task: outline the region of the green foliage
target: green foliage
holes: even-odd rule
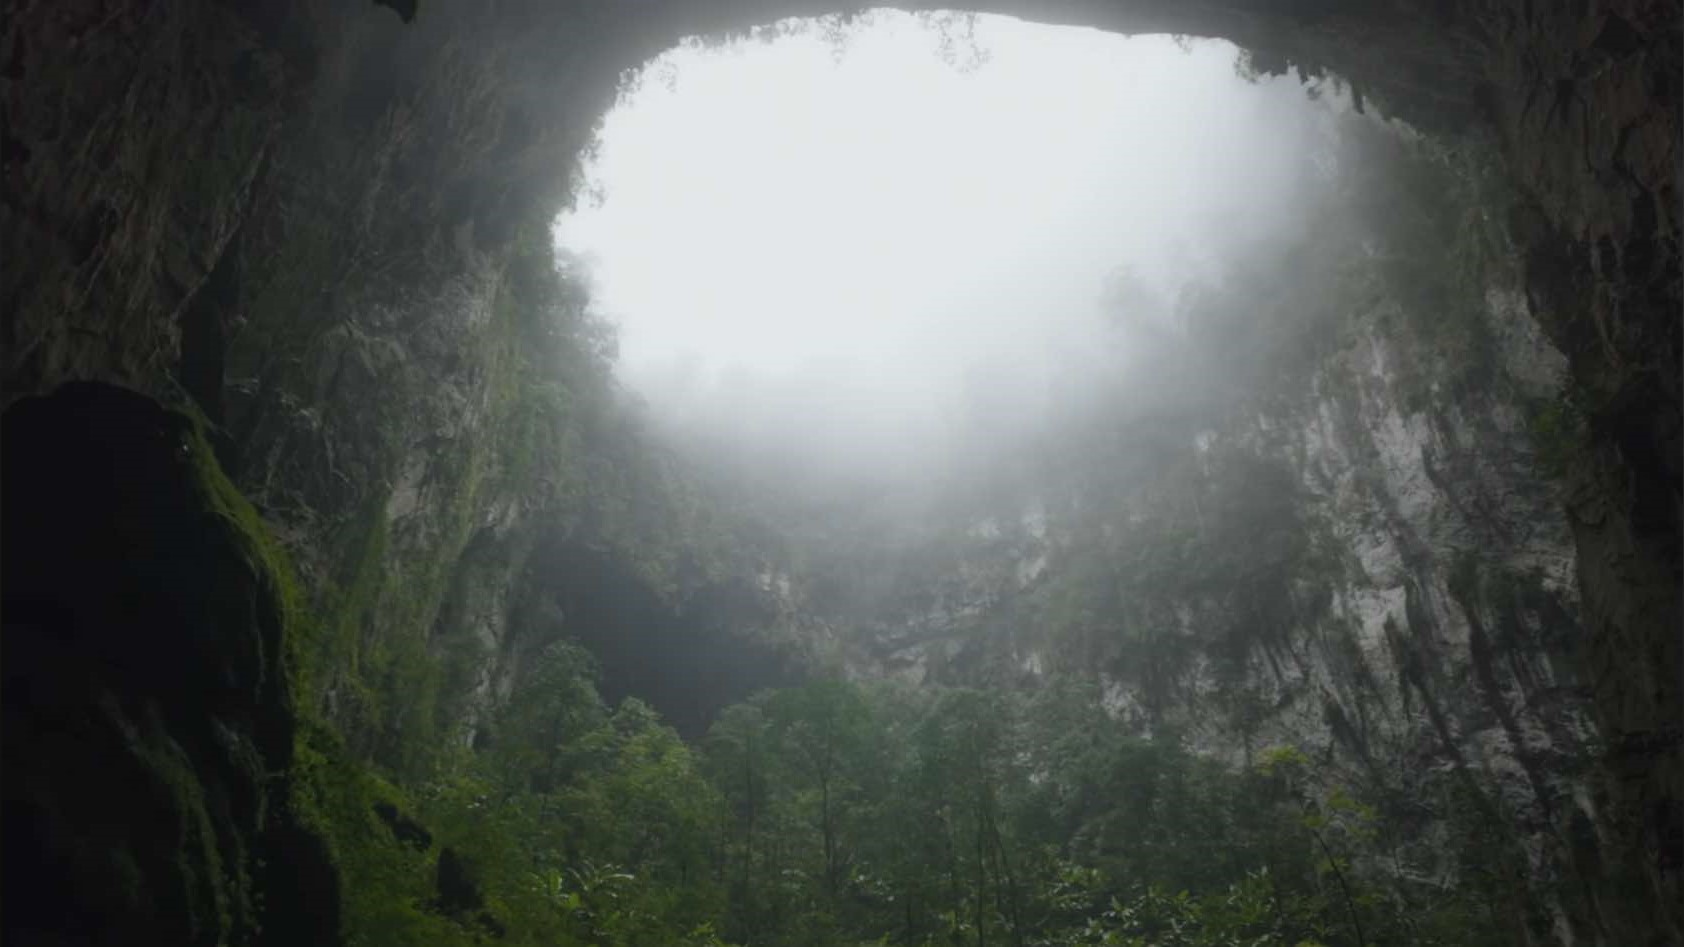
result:
[[[610,713],[595,693],[590,658],[572,646],[554,645],[542,652],[492,725],[493,740],[405,791],[373,774],[326,725],[311,722],[300,732],[289,805],[328,842],[343,886],[348,944],[681,944],[722,947],[727,941],[795,945],[853,944],[1256,945],[1354,944],[1350,913],[1359,910],[1376,936],[1454,945],[1456,925],[1477,920],[1476,906],[1454,896],[1410,904],[1405,918],[1358,873],[1358,859],[1373,852],[1375,811],[1348,787],[1314,791],[1314,762],[1296,746],[1265,750],[1254,772],[1234,772],[1191,755],[1172,740],[1131,739],[1111,723],[1094,686],[1073,677],[1028,701],[980,692],[826,682],[758,697],[723,713],[699,752],[688,747],[645,706],[631,700]],[[483,890],[483,911],[462,917],[440,908],[435,881],[440,853],[448,846]],[[417,815],[434,836],[425,848],[400,842],[373,812],[377,802]]]
[[[452,943],[448,926],[422,909],[428,881],[424,856],[398,845],[375,816],[372,805],[399,797],[397,792],[348,755],[339,739],[319,723],[305,725],[295,753],[293,805],[302,821],[327,840],[331,857],[342,879],[343,929],[348,945],[418,942],[427,937],[442,943]]]
[[[1309,758],[1299,747],[1288,745],[1269,747],[1259,754],[1257,766],[1258,771],[1266,776],[1278,776],[1289,781],[1299,778],[1310,765]]]
[[[405,850],[390,844],[390,835],[373,819],[372,803],[396,798],[396,792],[345,753],[341,739],[311,714],[311,702],[305,699],[297,708],[300,716],[290,771],[267,776],[286,793],[274,804],[284,806],[298,823],[325,841],[335,868],[346,882],[341,888],[348,944],[385,943],[383,931],[417,930],[413,942],[447,943],[413,904],[424,886],[423,874]],[[304,600],[291,561],[253,508],[224,475],[206,439],[202,423],[194,427],[190,448],[198,473],[198,482],[210,508],[235,526],[256,573],[269,585],[279,606],[285,677],[293,695],[313,695],[333,669],[332,630]],[[173,782],[189,795],[194,791],[190,773]],[[217,911],[225,916],[230,907],[219,893]],[[214,848],[206,850],[206,863],[219,864]]]
[[[719,786],[730,830],[722,852],[729,893],[726,934],[765,944],[939,943],[1225,947],[1239,945],[1476,944],[1490,941],[1483,924],[1452,933],[1482,910],[1478,895],[1443,891],[1399,901],[1375,871],[1383,852],[1377,808],[1350,786],[1329,785],[1303,748],[1283,745],[1263,751],[1254,770],[1237,772],[1194,756],[1173,741],[1130,738],[1111,723],[1093,686],[1068,678],[1028,702],[974,691],[851,685],[833,681],[758,698],[726,712],[705,743],[705,769]],[[860,727],[867,753],[826,755],[827,727],[846,719]],[[834,808],[827,823],[814,795],[816,760],[836,761]],[[826,886],[827,851],[844,852],[844,881],[834,893]]]
[[[279,804],[323,842],[340,886],[344,940],[353,945],[513,943],[620,945],[659,943],[716,947],[722,894],[709,878],[721,804],[690,749],[646,707],[632,700],[610,714],[595,693],[590,662],[578,649],[552,645],[517,689],[495,727],[499,737],[491,749],[478,754],[437,741],[439,690],[447,663],[472,664],[459,656],[432,654],[426,636],[382,634],[377,611],[399,605],[402,623],[430,620],[445,580],[424,570],[390,572],[384,502],[371,503],[337,575],[312,603],[303,596],[288,557],[252,508],[218,468],[201,426],[190,445],[209,507],[232,523],[256,572],[271,586],[281,607],[286,672],[302,716],[289,772],[272,775],[289,791]],[[191,858],[217,874],[202,889],[206,929],[228,929],[232,914],[249,915],[251,885],[232,876],[245,870],[243,861],[226,863],[205,826],[190,822],[183,837]],[[436,874],[445,848],[471,870],[485,903],[478,913],[454,914],[441,905]],[[206,812],[196,780],[174,763],[166,745],[151,756],[189,814]],[[418,816],[434,836],[425,847],[401,842],[374,812],[377,804]],[[392,760],[407,789],[377,774],[368,757]],[[332,719],[316,716],[317,708],[339,706]],[[153,745],[136,735],[141,751]]]
[[[324,725],[306,727],[292,779],[299,788],[293,802],[306,822],[328,840],[344,885],[346,942],[373,945],[502,943],[558,945],[719,944],[711,931],[721,912],[719,891],[710,879],[710,847],[717,835],[718,797],[700,773],[694,754],[646,707],[632,700],[610,715],[589,684],[589,666],[574,652],[556,649],[543,672],[513,702],[491,750],[462,759],[454,770],[405,792],[374,774]],[[462,916],[444,909],[435,880],[441,854],[447,847],[483,893],[483,908]],[[434,838],[424,848],[398,841],[373,808],[383,803],[418,817]],[[553,754],[535,753],[529,744],[547,733]]]

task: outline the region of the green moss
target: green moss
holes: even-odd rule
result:
[[[330,683],[357,693],[377,716],[385,716],[402,696],[410,705],[429,706],[438,663],[425,653],[425,635],[398,635],[394,650],[367,649],[362,639],[387,595],[417,594],[423,599],[403,611],[413,621],[440,596],[424,569],[395,584],[384,575],[390,537],[382,497],[368,505],[340,583],[328,587],[312,610],[290,560],[258,514],[218,466],[200,420],[193,425],[189,446],[206,506],[232,525],[243,553],[274,594],[281,616],[281,652],[290,694],[297,696],[299,722],[290,771],[285,774],[287,814],[324,841],[342,885],[346,944],[469,943],[461,929],[423,909],[430,892],[431,864],[427,855],[398,844],[372,811],[379,801],[409,808],[403,793],[355,757],[333,726],[315,716],[321,694]],[[177,862],[194,896],[191,910],[200,929],[232,930],[235,916],[251,916],[252,885],[245,865],[225,865],[201,784],[180,750],[151,732],[128,727],[132,745],[184,814]],[[370,671],[386,675],[371,681]]]
[[[158,810],[175,830],[175,839],[166,857],[176,884],[164,886],[180,892],[185,918],[194,932],[221,940],[251,923],[254,917],[252,884],[238,856],[231,865],[223,857],[222,844],[242,853],[235,827],[212,813],[205,786],[188,755],[170,735],[155,706],[148,707],[144,719],[133,721],[109,694],[100,700],[101,710],[122,737],[125,748],[151,784],[131,790],[151,794],[162,803]],[[125,896],[136,899],[145,873],[139,866],[134,853],[120,849],[110,855],[111,872],[134,886]],[[152,852],[144,856],[153,860],[163,853]]]
[[[252,505],[226,475],[217,460],[207,435],[208,423],[197,411],[189,411],[190,426],[187,445],[196,475],[196,486],[207,508],[228,523],[240,549],[273,598],[279,617],[277,652],[284,669],[288,695],[308,694],[316,669],[312,651],[318,629],[306,619],[308,610],[291,560]]]
[[[394,843],[373,814],[373,805],[383,801],[401,801],[401,795],[349,756],[339,736],[319,723],[304,727],[296,755],[294,804],[299,817],[326,841],[333,864],[344,881],[344,926],[347,943],[375,943],[370,937],[381,921],[389,921],[394,908],[412,904],[421,894],[421,870],[409,853]]]
[[[326,616],[310,607],[290,558],[259,515],[221,469],[210,446],[203,418],[189,412],[192,423],[188,443],[200,493],[207,507],[229,524],[243,554],[272,596],[279,615],[278,641],[269,642],[282,665],[284,707],[296,723],[289,770],[263,773],[264,763],[250,744],[224,748],[230,758],[246,768],[256,784],[283,788],[283,797],[270,803],[275,818],[289,819],[320,837],[332,853],[365,851],[372,809],[363,800],[380,797],[381,783],[343,753],[342,742],[327,725],[315,717],[315,699],[341,656],[340,641],[362,610],[373,604],[374,574],[384,550],[383,520],[372,523],[346,596]],[[214,914],[219,931],[230,930],[231,916],[255,919],[252,873],[243,856],[227,866],[219,852],[204,791],[189,761],[157,726],[144,730],[126,727],[132,745],[184,812],[180,862],[184,875],[194,876],[188,890],[201,891],[192,909],[199,914]],[[334,866],[345,883],[340,888],[348,903],[378,859],[336,857]]]

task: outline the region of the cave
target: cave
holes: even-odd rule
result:
[[[390,842],[370,808],[429,783],[448,753],[472,751],[541,646],[566,637],[596,652],[609,701],[644,695],[695,742],[724,705],[804,679],[803,657],[743,633],[785,619],[777,538],[743,534],[710,561],[664,558],[692,515],[627,433],[591,374],[601,346],[522,319],[532,298],[583,307],[554,287],[546,239],[572,167],[627,72],[687,38],[742,36],[785,19],[854,13],[840,0],[718,0],[624,4],[164,0],[154,4],[16,4],[0,27],[6,201],[1,205],[5,464],[5,854],[7,938],[23,942],[336,943],[341,909],[377,915],[342,878],[390,863],[431,885],[440,856]],[[1578,609],[1574,634],[1543,649],[1583,691],[1544,697],[1583,703],[1596,724],[1601,798],[1560,816],[1563,862],[1592,883],[1574,919],[1533,922],[1522,942],[1671,943],[1684,935],[1684,478],[1678,113],[1684,61],[1677,3],[1335,3],[1322,0],[1015,0],[968,7],[1048,24],[1229,40],[1264,74],[1340,78],[1358,105],[1479,156],[1513,189],[1501,222],[1513,245],[1524,309],[1565,361],[1575,427],[1560,505],[1575,557]],[[1492,655],[1564,606],[1527,582],[1459,566],[1443,589],[1411,584],[1384,636],[1408,708],[1441,734],[1461,723],[1434,700],[1446,693],[1444,615],[1465,615],[1481,725],[1520,739]],[[1279,629],[1303,602],[1262,596],[1250,620],[1277,675],[1293,661]],[[1317,694],[1314,714],[1352,761],[1375,753],[1367,721]],[[509,395],[534,352],[579,359],[547,402]],[[1268,545],[1273,519],[1236,506],[1229,548]],[[530,435],[557,417],[586,417],[564,444]],[[836,574],[837,598],[897,576]],[[99,783],[115,773],[150,791],[114,800]],[[925,567],[910,556],[883,559],[908,576]],[[951,666],[979,667],[991,637]],[[1494,826],[1509,816],[1470,805]]]
[[[743,631],[763,628],[774,619],[752,589],[728,585],[709,587],[675,608],[634,571],[599,551],[560,544],[537,553],[529,567],[541,578],[532,580],[542,597],[535,607],[551,615],[567,637],[585,647],[599,667],[602,696],[612,706],[632,697],[647,701],[686,738],[700,740],[719,711],[763,689],[788,686],[801,680],[800,658],[779,642],[761,640]]]

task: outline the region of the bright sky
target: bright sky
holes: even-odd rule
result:
[[[1131,38],[985,16],[975,23],[976,47],[987,61],[967,70],[943,60],[938,35],[905,14],[880,13],[839,49],[813,33],[710,50],[680,47],[648,65],[641,87],[606,118],[599,150],[584,177],[601,202],[584,199],[557,223],[558,243],[592,261],[597,310],[621,326],[621,376],[659,411],[691,424],[711,424],[710,409],[742,426],[742,401],[785,406],[788,417],[754,421],[773,436],[782,422],[879,437],[888,449],[951,413],[980,373],[1045,380],[1095,345],[1101,281],[1122,263],[1168,293],[1220,255],[1220,244],[1266,233],[1287,211],[1283,182],[1304,149],[1288,118],[1310,111],[1301,88],[1288,84],[1247,85],[1234,74],[1232,46],[1204,42],[1184,51],[1166,37]]]

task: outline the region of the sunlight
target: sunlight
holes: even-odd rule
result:
[[[599,149],[584,171],[579,207],[557,221],[558,245],[590,262],[598,311],[621,328],[622,377],[657,410],[694,425],[739,412],[751,379],[759,402],[803,402],[801,422],[864,432],[898,444],[957,408],[966,378],[982,370],[1031,394],[1096,345],[1104,332],[1099,296],[1107,274],[1124,265],[1164,298],[1221,261],[1223,246],[1264,235],[1289,213],[1294,199],[1286,184],[1303,158],[1301,125],[1317,112],[1295,83],[1248,85],[1234,74],[1234,47],[978,18],[974,32],[978,63],[958,66],[942,55],[942,35],[912,16],[882,12],[854,29],[840,48],[812,29],[772,41],[677,48],[647,66],[638,85],[604,121]]]

